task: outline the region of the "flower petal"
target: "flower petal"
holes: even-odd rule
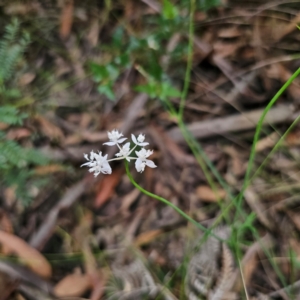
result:
[[[83,164],[79,167],[85,166],[88,165],[86,166],[90,166],[91,162],[88,162]]]
[[[101,170],[103,174],[111,174],[112,172],[112,170],[108,162],[104,162],[106,163],[103,163],[102,170]]]
[[[132,141],[136,144],[138,144],[138,142],[134,134],[131,134]]]
[[[146,159],[145,163],[148,167],[152,168],[156,168],[158,166],[155,165],[153,161]]]
[[[119,143],[123,143],[127,138],[120,138],[122,139],[118,139],[117,142]]]
[[[144,143],[140,143],[137,145],[142,146],[146,146],[150,144],[147,142],[142,142]]]
[[[107,143],[103,143],[103,145],[113,146],[117,144],[116,142],[105,142]]]
[[[139,158],[138,158],[135,163],[135,167],[138,172],[142,172],[144,169],[145,165],[141,159]]]

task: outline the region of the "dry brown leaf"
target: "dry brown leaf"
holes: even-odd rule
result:
[[[6,135],[6,138],[12,140],[18,140],[23,138],[28,137],[31,135],[31,131],[25,128],[16,128],[14,129],[10,129]]]
[[[89,30],[86,36],[86,38],[89,42],[92,47],[95,47],[98,43],[100,28],[100,24],[98,16],[91,21],[91,22]]]
[[[10,126],[8,124],[0,122],[0,130],[4,130],[8,128]]]
[[[62,39],[66,39],[69,35],[72,27],[73,20],[74,4],[73,0],[65,0],[64,6],[62,10],[60,28],[60,33],[59,31],[60,36]]]
[[[291,132],[288,134],[285,140],[288,145],[289,146],[293,146],[300,145],[300,132],[298,129],[297,131]]]
[[[300,21],[300,13],[298,13],[287,25],[283,26],[278,26],[276,27],[278,31],[277,32],[275,39],[277,42],[290,33],[295,30],[297,30],[297,25]]]
[[[91,286],[90,277],[85,274],[81,274],[75,273],[66,276],[60,281],[57,284],[54,288],[54,292],[56,296],[61,297],[72,297],[70,296],[77,297],[82,296]]]
[[[286,210],[286,213],[294,224],[298,231],[300,231],[300,223],[299,214],[291,211],[290,210]]]
[[[0,213],[0,230],[4,230],[3,231],[8,233],[13,234],[13,227],[12,223],[7,214],[4,210],[1,210]],[[9,248],[4,244],[2,244],[2,251],[3,253],[7,253],[9,252]]]
[[[56,164],[52,164],[52,165],[41,166],[37,167],[34,169],[34,173],[37,175],[43,175],[55,173],[60,172],[64,170],[64,167],[60,165]]]
[[[4,194],[5,204],[9,207],[13,206],[15,202],[17,197],[16,196],[16,187],[7,187],[9,188],[5,188],[3,194]]]
[[[38,8],[38,3],[35,3],[35,1],[30,1],[22,3],[21,1],[19,2],[10,2],[10,1],[6,3],[3,8],[4,8],[5,14],[10,15],[27,15],[30,13],[36,13],[39,7]]]
[[[273,133],[262,139],[258,141],[255,148],[256,152],[260,152],[266,149],[273,148],[280,138],[280,137],[277,132],[273,132]]]
[[[64,135],[60,128],[55,125],[47,119],[42,116],[39,115],[35,117],[35,119],[40,126],[40,128],[44,135],[45,135],[51,139],[55,139],[62,140],[64,139]]]
[[[116,185],[119,183],[121,176],[123,172],[119,168],[119,170],[113,172],[111,175],[103,177],[99,184],[98,191],[97,195],[96,196],[94,205],[97,209],[98,208],[105,204],[109,199],[111,197],[115,190]]]
[[[239,41],[235,43],[230,43],[218,40],[213,44],[214,55],[219,57],[226,58],[226,57],[235,55],[238,50],[238,49],[242,47],[244,43],[240,41]]]
[[[102,271],[97,268],[97,263],[93,253],[91,249],[90,244],[89,238],[90,236],[93,217],[92,213],[87,210],[82,218],[78,228],[77,229],[77,241],[83,254],[84,258],[84,263],[85,271],[89,279],[92,289],[90,297],[91,300],[96,300],[101,299],[102,295],[104,291],[104,287],[106,280],[106,278]]]
[[[153,230],[145,232],[137,236],[137,238],[135,240],[134,245],[137,247],[147,244],[149,244],[151,242],[160,235],[164,232],[163,230],[159,229],[155,230]]]
[[[26,300],[21,294],[17,294],[16,296],[16,300]]]
[[[5,211],[1,209],[0,212],[0,230],[2,230],[9,233],[13,233],[13,226],[11,221],[8,215]]]
[[[298,80],[297,79],[292,82],[287,89],[287,93],[298,103],[300,98],[300,88]],[[281,64],[279,64],[279,75],[282,83],[284,83],[292,76],[292,72],[291,72]]]
[[[122,202],[120,209],[121,212],[125,213],[127,212],[129,208],[132,204],[137,198],[140,194],[140,191],[138,189],[134,189],[129,193],[127,194],[123,197]]]
[[[226,196],[226,192],[223,190],[221,190],[221,189],[215,192],[208,186],[199,186],[196,191],[196,193],[199,199],[204,202],[218,202],[216,201],[221,200]]]
[[[19,85],[21,86],[25,86],[29,84],[35,79],[36,75],[36,74],[28,72],[28,73],[23,74],[20,78],[19,81]]]
[[[256,214],[259,221],[267,228],[271,230],[274,229],[274,224],[270,219],[266,211],[266,209],[261,202],[258,195],[255,192],[255,191],[248,187],[245,191],[244,194],[245,199],[247,203],[250,207]]]
[[[64,143],[65,146],[77,145],[81,143],[83,141],[83,137],[77,133],[76,133],[69,135],[65,138]]]
[[[230,156],[231,160],[229,162],[228,168],[228,172],[232,172],[233,175],[237,177],[241,176],[245,173],[246,169],[247,165],[246,167],[245,161],[242,154],[240,150],[233,146],[226,146],[222,148],[226,154]]]
[[[220,38],[233,38],[240,37],[242,34],[240,29],[236,26],[231,26],[233,27],[226,27],[224,28],[220,27],[220,29],[218,31],[217,36]]]
[[[96,132],[84,131],[82,132],[77,132],[68,136],[65,140],[64,145],[72,145],[81,143],[83,140],[86,141],[94,143],[92,142],[103,142],[107,140],[107,133],[100,132]]]
[[[3,231],[0,231],[0,243],[5,246],[8,252],[3,253],[6,254],[15,253],[29,268],[37,274],[43,277],[48,278],[50,277],[52,272],[51,267],[49,263],[40,252],[33,248],[22,239],[14,235],[7,233]]]

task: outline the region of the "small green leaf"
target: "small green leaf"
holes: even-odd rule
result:
[[[168,97],[180,97],[181,94],[180,91],[170,85],[169,83],[165,82],[161,85],[161,96],[165,98]]]
[[[199,0],[198,2],[198,6],[201,10],[206,11],[211,8],[220,6],[221,4],[221,0]]]
[[[172,4],[169,0],[164,0],[163,3],[163,17],[166,19],[175,19],[178,15],[178,10],[176,6]]]
[[[109,74],[105,66],[100,65],[95,63],[91,63],[91,70],[93,74],[93,79],[97,82],[99,82],[109,77]]]
[[[98,91],[100,94],[104,94],[109,100],[113,101],[115,100],[115,96],[114,92],[112,88],[112,84],[110,81],[110,83],[103,85],[99,85],[98,87]]]
[[[153,82],[154,83],[150,83],[143,85],[136,86],[135,89],[136,91],[148,94],[151,98],[154,98],[158,96],[157,89],[157,87],[155,83]]]
[[[117,67],[112,64],[108,64],[106,67],[106,69],[110,79],[113,80],[115,80],[119,75],[119,71]]]

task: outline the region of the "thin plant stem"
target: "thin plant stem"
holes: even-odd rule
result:
[[[236,221],[238,215],[242,204],[243,196],[243,195],[245,191],[249,185],[250,181],[250,176],[251,172],[254,162],[256,150],[256,145],[259,139],[261,130],[262,128],[265,117],[271,108],[282,94],[289,86],[295,79],[300,73],[300,68],[298,68],[298,69],[287,81],[275,95],[264,110],[258,122],[255,133],[251,150],[247,168],[243,184],[241,191],[236,199],[237,207],[237,212],[236,212],[234,220]]]
[[[187,95],[188,89],[190,82],[190,75],[191,71],[193,54],[194,34],[194,20],[195,4],[195,0],[190,0],[189,24],[189,36],[188,34],[189,40],[188,47],[187,60],[187,64],[185,76],[184,85],[181,95],[181,97],[178,116],[180,120],[182,120],[184,108],[185,100]]]
[[[256,171],[255,172],[253,176],[248,180],[251,182],[252,182],[254,178],[256,178],[260,173],[263,168],[269,160],[272,155],[276,152],[284,140],[287,136],[300,120],[300,116],[298,116],[293,122],[290,126],[280,138],[273,148]]]
[[[210,234],[220,241],[225,242],[224,240],[212,233],[211,234],[211,230],[208,229],[196,221],[188,215],[175,205],[166,199],[150,192],[141,187],[133,178],[130,172],[128,163],[129,162],[125,161],[125,167],[127,175],[133,185],[140,191],[146,195],[160,201],[173,209],[177,212],[184,218],[188,221],[195,225],[198,228],[205,232],[210,232]]]

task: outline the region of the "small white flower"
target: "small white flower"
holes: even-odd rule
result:
[[[80,166],[87,166],[90,168],[89,171],[90,173],[94,172],[94,176],[97,177],[100,173],[107,174],[111,174],[112,172],[112,170],[107,160],[107,154],[104,156],[102,156],[102,152],[99,152],[99,154],[97,154],[92,151],[91,151],[90,155],[90,159],[87,154],[84,154],[85,159],[89,161],[88,162]]]
[[[124,135],[121,133],[120,134],[118,130],[113,130],[110,132],[106,132],[108,133],[108,137],[110,141],[105,143],[104,144],[104,145],[113,146],[118,144],[119,143],[125,142],[124,141],[128,138],[120,138]]]
[[[144,170],[146,165],[149,167],[153,168],[157,167],[154,163],[153,161],[146,159],[154,152],[151,150],[147,150],[143,148],[139,151],[135,151],[135,152],[138,157],[135,163],[136,170],[139,172],[143,172]]]
[[[136,145],[144,147],[142,146],[150,145],[148,144],[150,143],[144,142],[145,138],[145,135],[141,134],[140,133],[137,139],[135,136],[136,135],[131,134],[132,140]]]
[[[130,144],[129,142],[125,144],[116,155],[117,157],[121,157],[127,159],[125,160],[130,161],[130,158],[127,156],[129,156],[131,151],[130,150]]]

